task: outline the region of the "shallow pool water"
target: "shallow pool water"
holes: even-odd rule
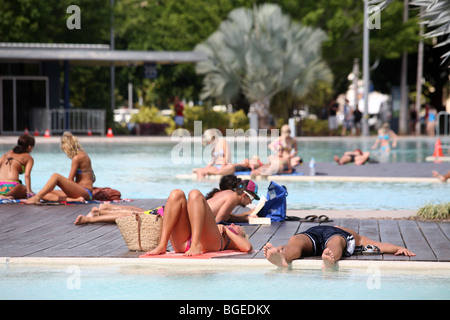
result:
[[[361,268],[342,268],[337,271],[328,271],[324,272],[319,269],[300,269],[282,270],[270,267],[241,268],[229,267],[216,268],[194,267],[166,267],[129,265],[123,266],[110,265],[98,266],[34,266],[9,266],[0,268],[0,299],[118,299],[175,300],[179,299],[198,300],[260,300],[337,299],[341,300],[352,299],[434,299],[442,300],[450,298],[450,280],[448,271],[415,271],[397,270],[393,271],[381,270],[375,267]]]
[[[97,180],[95,184],[98,187],[110,187],[120,190],[123,198],[136,199],[158,199],[167,198],[171,190],[176,188],[181,189],[187,193],[194,188],[206,193],[218,185],[217,181],[206,180],[201,182],[189,180],[176,179],[176,175],[190,173],[193,168],[205,165],[194,162],[203,160],[203,155],[192,153],[188,164],[176,164],[170,154],[178,142],[149,142],[148,140],[124,143],[120,142],[107,142],[97,143],[93,141],[82,145],[90,155]],[[434,183],[398,183],[376,182],[315,182],[288,182],[282,183],[287,187],[289,194],[287,201],[288,209],[384,210],[415,210],[428,203],[450,202],[450,184]],[[32,154],[35,160],[35,165],[32,172],[32,187],[34,191],[40,190],[53,172],[68,176],[71,161],[60,149],[57,143],[37,144]],[[327,139],[323,140],[307,140],[299,142],[299,154],[307,159],[314,156],[316,161],[332,161],[333,154],[340,154],[347,150],[358,147],[364,150],[370,149],[374,139],[348,140]],[[433,142],[427,139],[400,140],[398,149],[394,150],[386,161],[421,162],[433,151]],[[259,193],[265,196],[269,181],[259,181]],[[0,152],[4,152],[13,146],[0,145]],[[243,150],[249,152],[248,143]],[[238,148],[237,142],[234,149]],[[205,157],[205,162],[210,159]],[[241,161],[235,157],[235,161]]]

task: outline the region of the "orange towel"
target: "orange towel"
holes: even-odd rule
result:
[[[246,254],[246,252],[242,252],[234,250],[223,250],[225,251],[215,252],[211,252],[205,253],[201,255],[189,256],[185,256],[184,253],[167,252],[166,254],[158,255],[149,255],[145,254],[138,256],[141,258],[161,258],[190,259],[209,259],[218,257],[222,257],[241,254]]]

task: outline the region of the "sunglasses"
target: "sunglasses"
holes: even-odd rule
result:
[[[244,190],[243,192],[248,196],[251,201],[255,200],[254,199],[254,197],[246,191]]]

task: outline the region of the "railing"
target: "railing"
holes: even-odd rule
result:
[[[52,134],[59,134],[65,131],[70,131],[76,134],[89,134],[87,133],[98,134],[104,137],[105,131],[105,110],[89,109],[71,109],[67,110],[63,109],[33,109],[33,116],[34,128],[38,128],[41,130],[49,129]]]

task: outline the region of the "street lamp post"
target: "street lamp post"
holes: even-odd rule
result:
[[[370,79],[369,68],[369,28],[367,24],[368,22],[368,12],[369,0],[364,0],[364,11],[363,44],[363,71],[364,93],[364,105],[362,121],[362,136],[369,136],[368,113],[368,105],[369,83]]]

